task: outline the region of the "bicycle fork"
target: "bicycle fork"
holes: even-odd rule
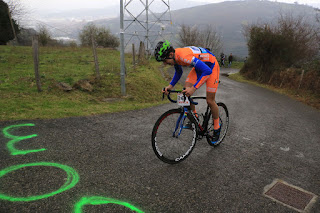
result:
[[[184,130],[184,125],[183,127],[186,118],[187,116],[187,111],[188,111],[185,107],[184,110],[180,115],[176,123],[176,125],[172,136],[178,138],[181,134],[183,128]]]

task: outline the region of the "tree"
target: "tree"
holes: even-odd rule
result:
[[[12,20],[12,26],[11,24],[11,22],[9,14],[9,9],[7,3],[6,3],[2,0],[0,0],[0,45],[6,45],[7,42],[13,39],[14,39],[14,34],[13,29],[14,27],[15,32],[18,33],[19,31],[19,27],[15,20],[13,18]],[[13,27],[12,29],[12,27],[13,24]]]
[[[40,45],[45,46],[47,46],[52,39],[50,33],[47,28],[43,25],[40,25],[38,26],[39,30],[38,34],[39,36],[39,41]]]
[[[25,8],[21,2],[21,0],[7,0],[7,3],[10,10],[11,16],[16,20],[19,25],[21,24],[20,22],[24,19],[27,13],[26,9]]]
[[[222,47],[219,33],[215,30],[215,28],[210,25],[207,25],[205,29],[201,31],[200,32],[200,42],[199,46],[205,47],[206,48],[210,48],[212,52],[216,53],[220,52],[220,51]]]
[[[200,46],[205,48],[209,48],[212,52],[220,52],[221,46],[220,36],[214,28],[210,25],[208,25],[203,29],[202,30],[195,26],[192,27],[182,24],[178,36],[178,44],[181,46]]]
[[[197,27],[193,27],[183,24],[182,26],[181,24],[180,30],[178,36],[178,45],[183,47],[184,46],[198,46],[199,40],[199,31]]]
[[[98,46],[109,47],[114,48],[118,47],[120,43],[118,38],[115,36],[111,34],[110,30],[103,27],[98,27],[93,24],[89,24],[84,27],[84,28],[80,33],[79,35],[82,47],[83,46],[91,46],[92,44],[92,37],[93,35],[95,39]]]

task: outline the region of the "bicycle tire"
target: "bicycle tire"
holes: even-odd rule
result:
[[[213,120],[211,114],[211,110],[208,115],[209,117],[210,115],[209,119],[207,131],[211,133],[207,135],[207,141],[210,146],[214,146],[215,147],[221,144],[225,137],[227,133],[229,126],[229,115],[228,110],[225,104],[221,102],[220,102],[218,103],[217,103],[219,110],[219,117],[221,128],[219,140],[216,143],[212,144],[211,142],[213,131]]]
[[[162,161],[169,164],[175,164],[180,162],[186,159],[190,155],[192,151],[195,146],[197,139],[197,134],[196,125],[189,116],[185,117],[185,120],[181,120],[183,128],[181,128],[181,133],[178,137],[175,130],[178,122],[179,117],[183,116],[183,108],[178,108],[176,109],[172,109],[162,114],[156,122],[153,128],[152,135],[152,144],[153,150],[158,158]],[[185,128],[185,125],[190,121],[190,128]]]

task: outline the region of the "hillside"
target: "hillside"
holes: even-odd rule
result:
[[[312,7],[303,5],[282,3],[265,1],[233,1],[231,2],[227,2],[217,3],[171,11],[171,14],[175,31],[174,34],[177,32],[181,24],[196,25],[200,27],[204,27],[207,25],[211,25],[217,28],[217,29],[221,35],[223,44],[223,50],[227,55],[231,52],[235,55],[242,57],[247,56],[247,48],[245,39],[242,32],[243,26],[248,24],[275,21],[280,13],[291,13],[297,16],[300,15],[304,15],[314,22],[316,11]],[[119,33],[119,18],[108,20],[100,20],[94,21],[95,24],[106,26],[114,33]],[[157,30],[158,25],[152,30]]]
[[[181,24],[196,25],[203,28],[207,25],[211,25],[215,27],[221,35],[221,39],[223,43],[223,50],[227,55],[231,52],[235,55],[242,57],[248,56],[246,42],[242,32],[244,25],[255,23],[275,21],[280,13],[292,13],[296,15],[303,15],[309,17],[310,21],[315,21],[315,17],[316,11],[312,7],[304,5],[252,0],[242,1],[233,1],[209,4],[191,7],[196,4],[192,1],[177,0],[175,1],[170,1],[171,11],[171,17],[173,22],[173,26],[169,26],[169,22],[163,22],[162,25],[155,25],[151,30],[158,32],[161,27],[165,26],[167,30],[172,29],[173,35],[177,33]],[[87,24],[89,20],[94,20],[95,24],[109,28],[114,34],[118,34],[120,26],[119,13],[119,6],[114,5],[109,8],[92,9],[88,9],[72,11],[55,12],[47,13],[44,20],[48,25],[54,27],[51,31],[54,37],[67,37],[78,40],[78,36],[83,26]],[[142,5],[138,3],[133,3],[129,11],[136,15],[140,14],[143,9],[138,7]],[[145,31],[138,23],[128,32],[139,31]],[[155,3],[151,9],[154,13],[162,11]],[[149,20],[155,17],[150,13]],[[138,19],[143,19],[144,12]],[[175,37],[168,38],[173,42]],[[182,9],[174,9],[176,8],[184,8]]]
[[[176,25],[182,24],[199,25],[205,25],[209,24],[216,27],[221,34],[225,53],[233,52],[235,54],[243,57],[247,55],[246,41],[242,33],[243,25],[252,24],[252,23],[269,22],[273,21],[278,17],[280,13],[291,13],[295,15],[307,15],[313,22],[316,13],[312,7],[301,5],[280,3],[265,1],[236,1],[232,2],[227,2],[212,4],[174,11],[172,12],[172,16]],[[197,15],[201,13],[201,16]]]
[[[127,97],[123,98],[121,93],[120,84],[120,55],[119,51],[105,48],[98,48],[97,52],[99,60],[101,79],[99,80],[94,77],[94,64],[91,48],[51,47],[39,47],[39,70],[41,78],[41,84],[42,92],[38,92],[34,75],[32,51],[31,47],[10,46],[0,45],[0,120],[43,119],[76,116],[82,116],[131,110],[153,106],[163,103],[161,100],[161,90],[167,83],[163,78],[159,68],[159,63],[152,61],[145,65],[140,65],[133,68],[131,55],[126,55],[125,59],[127,64],[126,87],[126,91]],[[84,87],[77,86],[81,82],[87,82]],[[72,87],[71,91],[65,83]]]

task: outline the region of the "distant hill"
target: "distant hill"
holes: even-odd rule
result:
[[[280,13],[291,13],[295,15],[303,15],[307,17],[312,21],[315,21],[315,16],[316,12],[314,8],[310,6],[303,5],[254,0],[248,0],[246,1],[232,1],[202,5],[171,11],[171,15],[173,23],[173,33],[176,34],[181,24],[196,25],[200,27],[204,27],[207,25],[211,25],[215,27],[221,35],[221,39],[223,43],[223,50],[225,54],[232,53],[237,56],[244,57],[248,55],[246,41],[242,33],[243,25],[247,25],[249,24],[276,21],[276,20]],[[107,27],[115,34],[119,34],[119,17],[113,18],[109,18],[105,19],[101,19],[93,21],[95,24]],[[74,24],[64,21],[64,23],[70,33],[69,37],[78,39],[78,34],[81,29],[87,22],[85,21],[74,23]],[[192,3],[192,1],[177,0],[178,3],[187,5],[186,3]],[[114,15],[118,10],[116,7],[112,13],[109,7],[110,15]],[[90,8],[90,13],[86,13],[89,16],[94,13],[94,10]],[[102,15],[102,11],[98,9],[96,15]],[[157,30],[163,26],[157,25],[153,30]],[[51,25],[61,29],[58,24],[53,24]],[[63,36],[56,32],[54,36]],[[81,11],[83,15],[86,11]],[[141,30],[138,25],[137,30]],[[156,12],[155,8],[152,12]],[[151,14],[149,18],[153,17]],[[163,24],[168,24],[168,22]]]
[[[246,25],[254,23],[275,21],[280,13],[291,13],[295,15],[304,15],[312,21],[315,21],[315,17],[316,11],[312,7],[303,5],[282,3],[265,1],[233,1],[231,2],[225,2],[178,10],[172,12],[172,16],[173,20],[176,25],[183,24],[195,25],[202,26],[208,24],[216,27],[221,34],[222,38],[224,52],[227,54],[232,53],[238,56],[245,57],[247,53],[246,41],[242,33],[243,29],[243,25]]]

